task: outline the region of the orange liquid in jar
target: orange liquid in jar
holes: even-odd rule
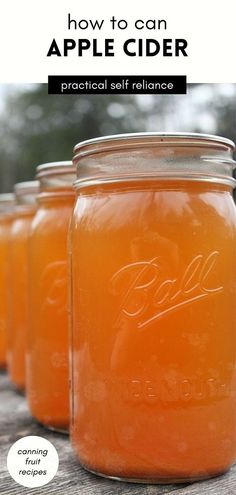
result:
[[[73,277],[72,300],[72,355],[73,371],[72,442],[82,465],[94,472],[109,476],[139,480],[164,482],[203,478],[225,472],[236,460],[236,420],[235,367],[236,363],[235,266],[236,216],[232,195],[227,187],[197,182],[142,180],[135,184],[99,185],[99,189],[89,187],[80,190],[72,225],[72,273]]]
[[[9,294],[8,289],[8,266],[9,244],[9,235],[13,216],[10,214],[2,214],[0,220],[0,368],[6,368],[7,341],[7,335],[8,307],[8,298]]]
[[[68,228],[74,201],[74,195],[72,192],[68,194],[41,199],[39,208],[33,223],[30,251],[30,331],[28,340],[27,367],[27,396],[32,415],[40,422],[49,427],[61,430],[67,430],[69,422],[69,388],[68,365],[68,279],[67,244]]]
[[[10,290],[9,299],[9,337],[8,360],[8,368],[10,380],[19,389],[25,389],[25,372],[26,337],[29,323],[28,318],[28,265],[29,235],[32,219],[35,213],[35,208],[32,206],[21,206],[16,209],[14,220],[12,224],[10,233],[9,258],[9,286]]]

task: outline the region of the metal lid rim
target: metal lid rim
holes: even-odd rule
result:
[[[110,135],[91,139],[82,141],[76,144],[74,148],[74,153],[82,149],[94,144],[109,143],[113,141],[117,141],[134,140],[140,139],[157,138],[162,139],[175,138],[178,140],[195,139],[199,141],[213,143],[213,142],[230,147],[231,149],[235,149],[235,143],[230,139],[215,135],[198,133],[192,133],[170,132],[143,132],[139,133],[131,133]]]

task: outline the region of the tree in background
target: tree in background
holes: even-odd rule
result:
[[[190,85],[187,95],[146,95],[142,96],[128,95],[47,95],[47,85],[36,85],[29,87],[23,87],[14,94],[10,93],[6,100],[4,109],[0,117],[0,150],[1,154],[0,171],[1,191],[11,190],[14,183],[18,181],[31,179],[35,173],[35,168],[38,164],[50,161],[71,159],[73,146],[79,141],[102,135],[127,132],[150,131],[185,131],[213,132],[235,139],[236,131],[236,88],[233,84],[229,86],[228,91],[222,90],[222,85]]]
[[[118,132],[124,132],[135,131],[139,129],[139,120],[132,97],[89,96],[59,95],[47,95],[47,85],[39,85],[26,91],[21,91],[7,98],[4,112],[0,118],[0,139],[1,161],[0,169],[1,189],[9,189],[17,181],[26,180],[34,176],[36,166],[41,163],[59,160],[69,160],[72,156],[73,146],[79,141],[103,134],[110,134]]]

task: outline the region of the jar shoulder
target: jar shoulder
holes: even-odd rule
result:
[[[213,223],[226,228],[236,228],[236,206],[234,202],[232,194],[228,191],[208,190],[206,187],[193,190],[187,188],[179,190],[175,189],[169,190],[137,189],[122,191],[105,191],[94,194],[82,195],[78,197],[74,210],[73,221],[74,226],[80,226],[85,229],[107,229],[115,227],[119,229],[137,226],[146,228],[148,224],[163,225],[176,225],[184,223],[189,226],[204,227]]]

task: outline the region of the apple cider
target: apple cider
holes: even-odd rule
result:
[[[33,417],[49,428],[64,431],[68,430],[69,420],[69,388],[68,365],[68,277],[67,244],[68,228],[74,203],[75,194],[72,185],[75,178],[74,168],[70,162],[56,162],[37,166],[37,177],[40,182],[39,206],[32,225],[30,244],[30,328],[28,338],[27,361],[27,394],[29,406]]]
[[[7,341],[8,303],[9,291],[8,268],[9,244],[9,237],[11,225],[13,218],[13,213],[15,201],[14,194],[8,193],[4,194],[0,194],[0,369],[6,369],[7,353]]]
[[[72,363],[72,416],[71,435],[74,448],[81,464],[89,470],[103,476],[132,481],[167,483],[203,479],[226,472],[236,461],[236,269],[235,256],[236,234],[236,211],[232,193],[235,182],[232,176],[234,144],[225,138],[195,134],[162,134],[154,133],[117,136],[97,139],[78,144],[75,148],[74,162],[77,167],[77,198],[71,227],[72,311],[71,345]]]
[[[14,188],[16,199],[16,206],[14,212],[14,218],[11,225],[9,243],[9,267],[8,271],[9,283],[8,281],[9,291],[8,324],[8,370],[10,379],[17,389],[21,390],[25,390],[25,369],[26,347],[26,338],[29,324],[28,303],[29,290],[28,281],[28,263],[29,237],[32,220],[36,210],[37,204],[36,200],[38,191],[38,181],[29,181],[16,184]]]

